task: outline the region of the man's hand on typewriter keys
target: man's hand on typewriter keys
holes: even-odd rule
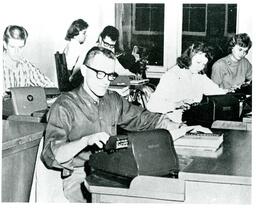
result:
[[[103,148],[103,144],[104,146],[108,140],[110,136],[111,135],[106,134],[108,133],[102,132],[98,132],[100,133],[93,134],[85,137],[83,138],[87,140],[87,144],[91,146],[95,144],[100,148]]]

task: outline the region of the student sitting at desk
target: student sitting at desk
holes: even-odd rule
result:
[[[109,137],[117,134],[117,125],[129,131],[138,131],[157,128],[163,128],[169,130],[174,138],[183,135],[188,131],[196,127],[184,126],[180,128],[182,124],[173,122],[167,116],[156,113],[152,113],[143,108],[131,104],[125,99],[115,92],[109,91],[108,88],[110,81],[114,80],[117,76],[115,72],[115,63],[116,59],[113,53],[107,49],[100,47],[93,47],[87,54],[84,63],[81,67],[81,72],[84,77],[84,82],[80,87],[66,93],[63,93],[52,106],[49,112],[45,138],[44,148],[42,154],[42,159],[48,168],[57,168],[62,170],[64,196],[71,202],[86,202],[86,198],[83,194],[81,187],[86,177],[84,166],[85,162],[88,160],[91,153],[91,146],[95,144],[101,149]],[[209,132],[209,130],[197,125],[197,130]]]
[[[70,81],[72,81],[73,77],[77,72],[80,73],[79,71],[81,64],[80,57],[83,58],[82,56],[84,48],[83,45],[86,39],[86,34],[88,26],[89,26],[88,23],[81,19],[80,19],[73,21],[69,28],[68,29],[66,35],[65,40],[69,41],[68,42],[64,50],[65,55],[66,57],[67,67],[68,69],[71,73]],[[79,76],[81,75],[77,75],[75,76]]]
[[[147,104],[147,109],[153,112],[167,113],[167,112],[182,108],[181,109],[189,107],[190,104],[201,101],[203,94],[209,95],[222,94],[227,93],[227,90],[222,89],[205,75],[206,74],[201,74],[207,63],[210,58],[210,52],[208,47],[204,43],[200,42],[197,42],[192,44],[189,48],[187,48],[181,56],[177,58],[177,64],[166,72],[161,78],[159,83],[155,91],[151,96]]]
[[[229,55],[220,59],[213,64],[212,69],[211,79],[217,84],[221,87],[225,89],[235,90],[236,88],[240,88],[244,83],[252,81],[252,66],[250,62],[245,57],[252,46],[252,42],[249,36],[245,33],[240,33],[242,34],[237,34],[233,36],[229,42],[229,46],[228,51],[229,51]]]
[[[51,87],[55,87],[54,83],[48,78],[40,72],[40,70],[27,60],[23,56],[23,51],[27,40],[28,34],[27,30],[24,27],[15,25],[9,25],[5,30],[3,37],[3,44],[4,48],[3,55],[3,76],[4,92],[8,92],[10,87],[23,87],[30,86]]]
[[[115,49],[116,43],[119,37],[119,33],[118,29],[113,26],[112,26],[108,25],[110,26],[106,26],[100,34],[98,39],[97,42],[97,46],[102,47],[103,47],[110,50],[114,53],[115,53]],[[134,76],[135,74],[124,68],[119,62],[120,61],[116,61],[116,74],[117,72],[119,76],[120,75]]]

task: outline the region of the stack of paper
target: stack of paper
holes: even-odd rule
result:
[[[182,137],[181,137],[174,141],[174,144],[177,154],[193,156],[210,157],[217,157],[221,154],[222,154],[223,149],[222,145],[223,141],[223,134],[201,133],[200,134],[196,133],[189,133]]]

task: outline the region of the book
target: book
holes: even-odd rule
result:
[[[219,148],[219,147],[223,142],[223,134],[204,133],[187,133],[187,134],[182,137],[181,137],[174,141],[174,146],[177,147],[183,148],[190,147],[194,147],[206,150],[215,150]]]
[[[110,85],[108,89],[112,91],[115,91],[122,96],[126,96],[129,95],[130,92],[129,87],[130,86],[116,86],[118,85],[114,86]]]
[[[179,155],[193,157],[203,157],[214,158],[218,158],[223,152],[223,145],[220,145],[216,150],[212,149],[205,149],[194,147],[185,147],[187,148],[179,147],[175,147],[176,153]]]

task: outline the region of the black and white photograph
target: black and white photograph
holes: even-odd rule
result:
[[[212,205],[217,206],[253,206],[255,164],[253,153],[252,106],[253,84],[253,57],[255,42],[253,13],[255,9],[252,0],[205,0],[109,0],[103,1],[69,0],[14,0],[1,3],[0,21],[3,49],[1,53],[2,134],[1,185],[1,205],[7,207],[30,206],[34,207],[47,203],[62,207],[84,203],[99,206],[109,204],[125,206],[154,206],[153,204],[176,206]]]

